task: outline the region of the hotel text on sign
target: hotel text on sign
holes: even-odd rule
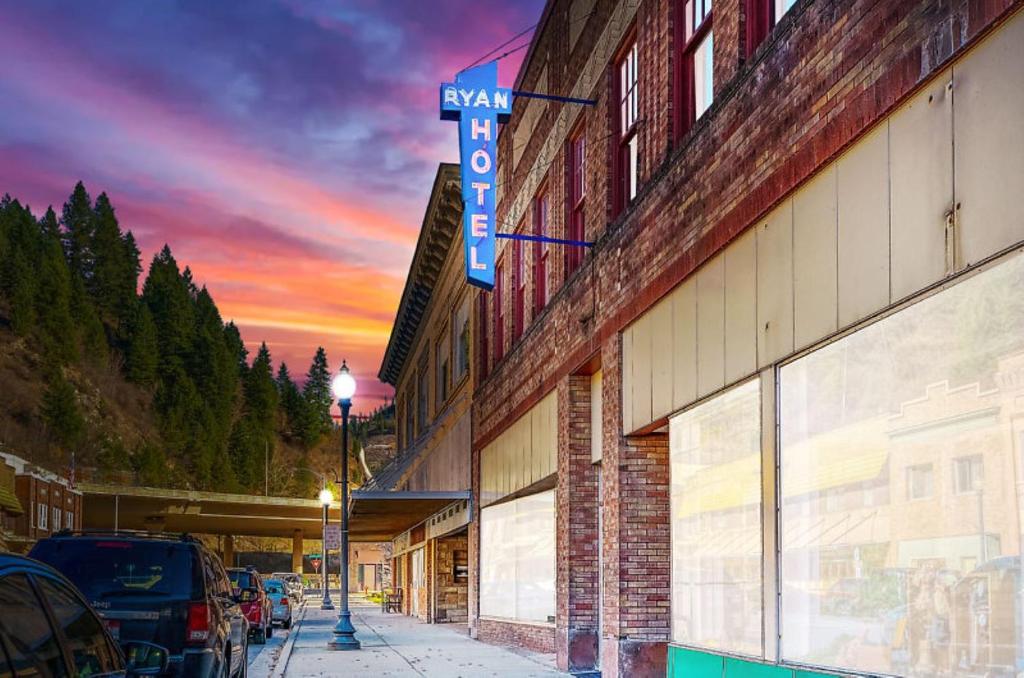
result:
[[[495,252],[495,188],[497,148],[497,124],[507,122],[511,111],[512,93],[510,89],[497,87],[497,62],[491,62],[461,72],[456,75],[455,82],[443,84],[440,89],[441,120],[458,120],[460,151],[462,196],[464,209],[463,218],[466,270],[469,283],[487,290],[492,289],[494,284]]]

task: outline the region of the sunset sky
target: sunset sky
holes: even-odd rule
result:
[[[386,391],[376,377],[410,261],[432,178],[439,161],[458,161],[456,125],[438,120],[438,85],[539,19],[543,0],[260,0],[167,2],[109,1],[100,3],[0,0],[0,190],[29,203],[38,216],[51,203],[57,211],[80,178],[93,197],[106,190],[124,228],[131,229],[142,246],[144,267],[164,243],[210,289],[225,319],[235,319],[251,351],[265,339],[276,364],[284,358],[295,376],[303,375],[318,344],[326,347],[333,370],[345,356],[361,381],[359,411],[377,407]],[[500,84],[511,86],[524,50],[500,62]],[[509,46],[528,42],[529,34]]]

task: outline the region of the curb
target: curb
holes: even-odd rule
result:
[[[270,678],[283,678],[288,665],[294,644],[300,632],[307,608],[307,604],[304,602],[302,608],[302,613],[300,617],[290,630],[288,639],[282,647],[281,652],[273,669],[270,674]]]

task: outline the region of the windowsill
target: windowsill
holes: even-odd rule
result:
[[[520,626],[526,626],[555,629],[556,624],[552,622],[530,621],[490,616],[480,615],[477,619],[484,621],[512,624]]]

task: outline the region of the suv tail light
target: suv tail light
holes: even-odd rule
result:
[[[190,602],[188,609],[188,614],[186,630],[186,642],[192,644],[200,644],[205,643],[209,636],[211,622],[209,605],[205,602]]]
[[[287,595],[286,595],[282,597],[281,604],[285,606],[289,605],[289,599]]]

